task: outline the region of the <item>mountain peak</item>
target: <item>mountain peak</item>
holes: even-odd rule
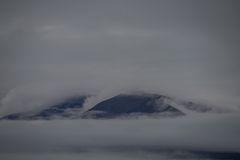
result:
[[[168,104],[164,103],[165,96],[163,96],[155,94],[121,94],[108,99],[103,101],[99,103],[89,110],[85,115],[91,114],[90,115],[96,117],[94,118],[110,117],[114,117],[121,116],[129,114],[137,113],[146,114],[160,113],[165,112],[170,112],[174,114],[175,115],[183,115],[183,113],[179,110]]]

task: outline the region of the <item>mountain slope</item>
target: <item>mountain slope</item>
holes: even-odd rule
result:
[[[82,108],[87,96],[78,96],[80,97],[76,97],[68,99],[58,104],[51,106],[50,106],[43,110],[38,112],[33,112],[35,113],[30,112],[16,113],[8,115],[0,119],[18,120],[21,119],[43,119],[50,119],[58,117],[66,118],[71,116],[73,112]]]
[[[166,116],[182,116],[186,114],[191,114],[192,112],[196,112],[203,113],[212,111],[212,108],[208,106],[186,101],[181,101],[174,99],[162,95],[145,93],[143,94],[120,94],[105,100],[98,103],[87,111],[83,112],[83,106],[86,99],[90,97],[85,95],[74,97],[63,101],[54,105],[49,106],[42,110],[35,112],[25,112],[10,114],[5,116],[0,119],[15,120],[26,120],[47,119],[45,120],[54,119],[59,119],[66,118],[64,119],[89,118],[114,118],[131,117],[133,118],[141,116],[155,116],[159,117]]]
[[[168,113],[168,115],[184,115],[184,113],[170,105],[164,102],[164,100],[166,97],[158,95],[152,94],[143,94],[141,95],[118,95],[106,100],[99,103],[85,113],[83,117],[104,118],[111,118],[121,116],[136,114],[146,114],[148,115],[156,113]]]

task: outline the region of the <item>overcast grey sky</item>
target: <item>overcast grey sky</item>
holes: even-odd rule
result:
[[[63,87],[101,89],[118,87],[119,88],[152,89],[188,97],[189,96],[204,98],[226,104],[239,105],[240,93],[240,61],[239,48],[240,25],[239,20],[240,4],[238,0],[47,0],[0,0],[0,72],[1,78],[0,89],[14,89],[21,86],[40,84],[36,92],[47,89],[53,84]]]

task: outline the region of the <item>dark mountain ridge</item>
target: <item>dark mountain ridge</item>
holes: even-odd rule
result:
[[[38,119],[51,119],[51,118],[59,116],[60,117],[64,117],[66,118],[71,116],[67,111],[71,110],[80,109],[82,108],[84,103],[87,98],[87,96],[77,96],[79,97],[74,97],[66,100],[58,104],[50,106],[36,113],[29,112],[25,112],[10,114],[6,116],[1,118],[2,119],[16,120],[27,119],[31,120]]]
[[[127,95],[121,94],[123,95],[118,95],[111,98],[103,101],[99,103],[84,114],[87,115],[91,114],[90,115],[95,118],[111,118],[135,113],[144,114],[150,114],[167,112],[172,114],[173,115],[184,115],[184,113],[179,110],[168,104],[164,103],[164,100],[166,97],[159,95],[152,94],[136,95]]]
[[[188,110],[198,112],[208,112],[212,108],[201,105],[196,104],[192,102],[178,102],[168,97],[162,95],[145,93],[143,94],[120,94],[107,99],[100,102],[95,105],[86,111],[83,111],[83,107],[86,100],[92,96],[83,95],[74,97],[63,101],[54,105],[49,106],[44,109],[37,112],[26,112],[10,114],[3,117],[0,119],[13,120],[26,120],[47,119],[45,120],[54,119],[65,119],[88,118],[101,119],[108,118],[129,117],[139,115],[145,115],[149,116],[153,115],[168,116],[182,116],[186,114],[184,110]],[[177,107],[179,104],[182,108]]]

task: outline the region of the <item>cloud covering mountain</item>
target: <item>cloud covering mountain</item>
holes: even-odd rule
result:
[[[40,94],[39,96],[50,95],[55,98],[72,89],[79,90],[86,88],[103,92],[112,92],[113,90],[132,89],[154,90],[165,95],[172,95],[195,99],[228,107],[239,107],[239,83],[240,79],[239,66],[239,4],[237,0],[226,1],[222,0],[212,1],[185,0],[181,1],[175,0],[148,1],[140,0],[130,2],[125,0],[120,1],[108,0],[90,2],[86,1],[71,0],[71,2],[51,0],[50,2],[31,1],[25,0],[13,3],[6,0],[2,0],[0,7],[0,73],[1,77],[0,90],[9,93],[9,97],[19,94]],[[57,88],[63,92],[60,92],[53,88]],[[44,101],[49,101],[47,96]],[[39,101],[44,98],[40,96]]]
[[[0,121],[0,159],[21,160],[36,159],[93,159],[141,159],[186,159],[193,160],[200,159],[209,160],[224,159],[239,160],[239,147],[240,75],[240,52],[240,0],[105,0],[50,0],[46,1],[34,0],[0,0],[0,116],[11,115],[23,113],[28,116],[44,117],[58,116],[67,118],[74,113],[102,112],[119,116],[126,112],[130,115],[138,113],[161,111],[175,111],[175,113],[184,113],[184,116],[158,118],[152,117],[142,117],[138,119],[120,119],[96,120],[92,119],[64,120],[55,119],[51,121],[38,120],[34,121]],[[147,98],[119,97],[119,95],[132,93],[143,92],[168,97],[156,111],[155,104]],[[80,98],[73,103],[69,103],[75,96],[91,96],[84,100]],[[116,107],[121,105],[126,102],[127,109]],[[214,108],[214,112],[210,111],[207,107]],[[220,112],[215,112],[215,108]]]

